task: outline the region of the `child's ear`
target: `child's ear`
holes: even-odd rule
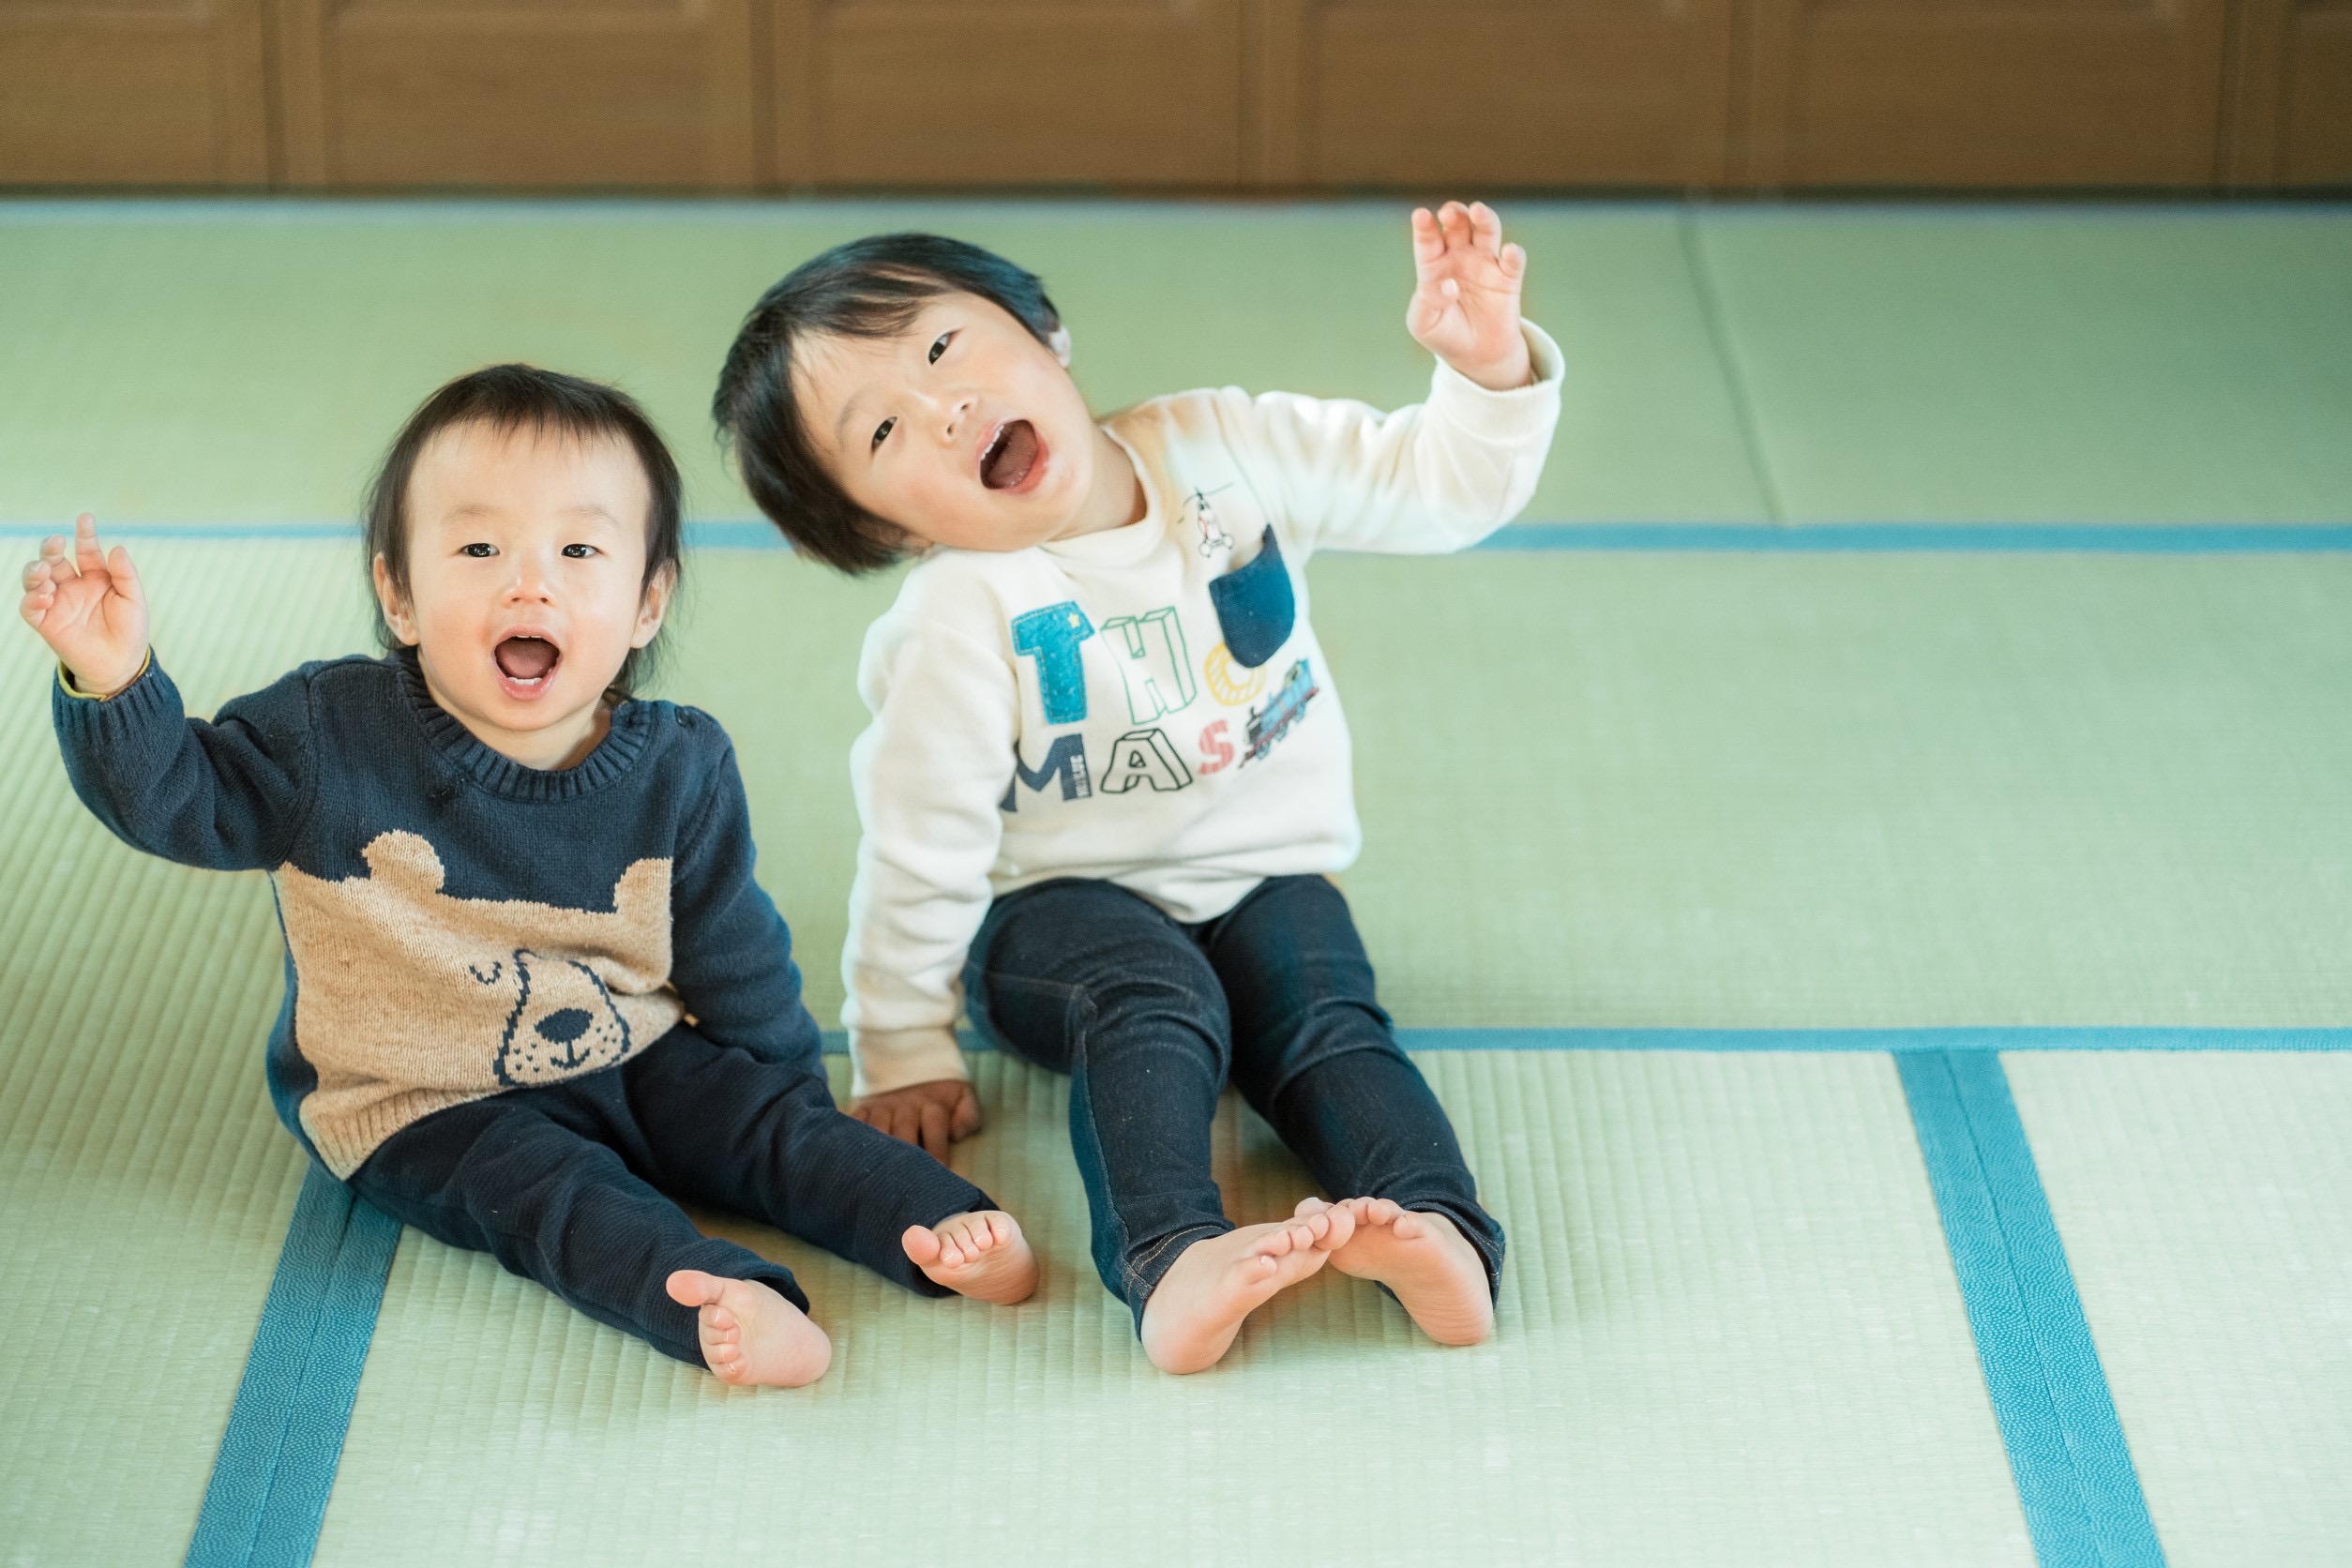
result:
[[[415,646],[420,641],[412,613],[404,596],[393,582],[385,557],[380,552],[372,560],[371,574],[384,620],[403,645]]]
[[[665,564],[645,585],[631,642],[633,648],[644,648],[653,641],[661,628],[678,580],[675,564]]]
[[[1058,325],[1048,337],[1048,343],[1059,363],[1067,369],[1072,361],[1072,337],[1066,326]]]

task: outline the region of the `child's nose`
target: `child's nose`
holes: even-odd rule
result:
[[[966,422],[977,401],[976,394],[965,394],[955,397],[949,401],[942,434],[947,445],[954,445],[960,437]]]
[[[523,601],[550,601],[552,574],[548,564],[525,552],[517,552],[512,558],[516,565],[505,594],[509,602]]]

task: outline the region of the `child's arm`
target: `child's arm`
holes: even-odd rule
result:
[[[861,661],[860,688],[875,718],[852,750],[852,775],[863,827],[842,967],[856,1083],[852,1113],[944,1159],[948,1143],[979,1129],[979,1108],[953,1031],[965,954],[988,910],[1002,830],[1001,804],[1013,773],[1018,697],[1004,650],[937,620],[894,611],[874,626]]]
[[[713,778],[697,815],[682,833],[671,885],[671,982],[701,1034],[715,1042],[737,1047],[763,1060],[797,1064],[816,1062],[822,1048],[819,1028],[803,1001],[802,985],[786,924],[754,877],[756,858],[746,795],[732,746],[722,742]],[[714,721],[690,710],[679,710],[686,723],[715,731]]]
[[[39,560],[25,566],[21,612],[61,660],[53,700],[53,717],[69,776],[79,796],[112,831],[135,847],[182,863],[219,869],[264,868],[279,865],[310,788],[307,685],[298,675],[224,706],[215,723],[188,720],[174,685],[151,659],[144,594],[126,549],[102,551],[90,516],[79,517],[70,555],[61,535],[45,540]]]
[[[1518,513],[1532,496],[1559,417],[1561,368],[1558,346],[1519,314],[1526,259],[1519,246],[1502,244],[1500,219],[1485,204],[1448,204],[1437,215],[1416,209],[1412,227],[1417,285],[1407,311],[1408,329],[1440,360],[1426,402],[1385,413],[1360,402],[1273,393],[1252,399],[1233,389],[1219,395],[1220,420],[1261,492],[1275,497],[1287,541],[1302,555],[1320,547],[1415,554],[1466,549]]]

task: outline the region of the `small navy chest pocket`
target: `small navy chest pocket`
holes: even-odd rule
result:
[[[1295,596],[1275,534],[1270,525],[1264,535],[1262,548],[1252,562],[1210,582],[1210,590],[1229,658],[1244,668],[1258,668],[1273,657],[1291,634],[1295,622]]]

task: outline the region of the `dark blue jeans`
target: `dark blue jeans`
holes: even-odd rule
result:
[[[670,1195],[760,1219],[926,1295],[948,1295],[907,1259],[899,1240],[906,1228],[995,1206],[987,1195],[925,1153],[838,1111],[813,1050],[806,1064],[781,1065],[713,1043],[683,1024],[623,1064],[560,1083],[513,1090],[437,1111],[390,1136],[351,1177],[350,1185],[386,1214],[453,1246],[491,1253],[507,1270],[535,1280],[587,1316],[639,1336],[668,1355],[701,1366],[695,1309],[672,1302],[664,1289],[669,1273],[683,1268],[763,1282],[806,1311],[810,1304],[789,1271],[733,1243],[702,1235]]]
[[[1139,1318],[1152,1290],[1187,1244],[1231,1229],[1211,1171],[1211,1123],[1229,1079],[1334,1197],[1377,1196],[1451,1218],[1485,1261],[1491,1289],[1498,1279],[1505,1244],[1500,1227],[1482,1207],[1449,1122],[1375,1000],[1373,973],[1342,894],[1321,876],[1271,878],[1226,914],[1201,924],[1180,923],[1139,897],[1107,882],[1061,878],[998,898],[971,949],[965,972],[967,1005],[977,1027],[1005,1049],[1072,1078],[1070,1135],[1092,1208],[1093,1257],[1104,1284]]]

